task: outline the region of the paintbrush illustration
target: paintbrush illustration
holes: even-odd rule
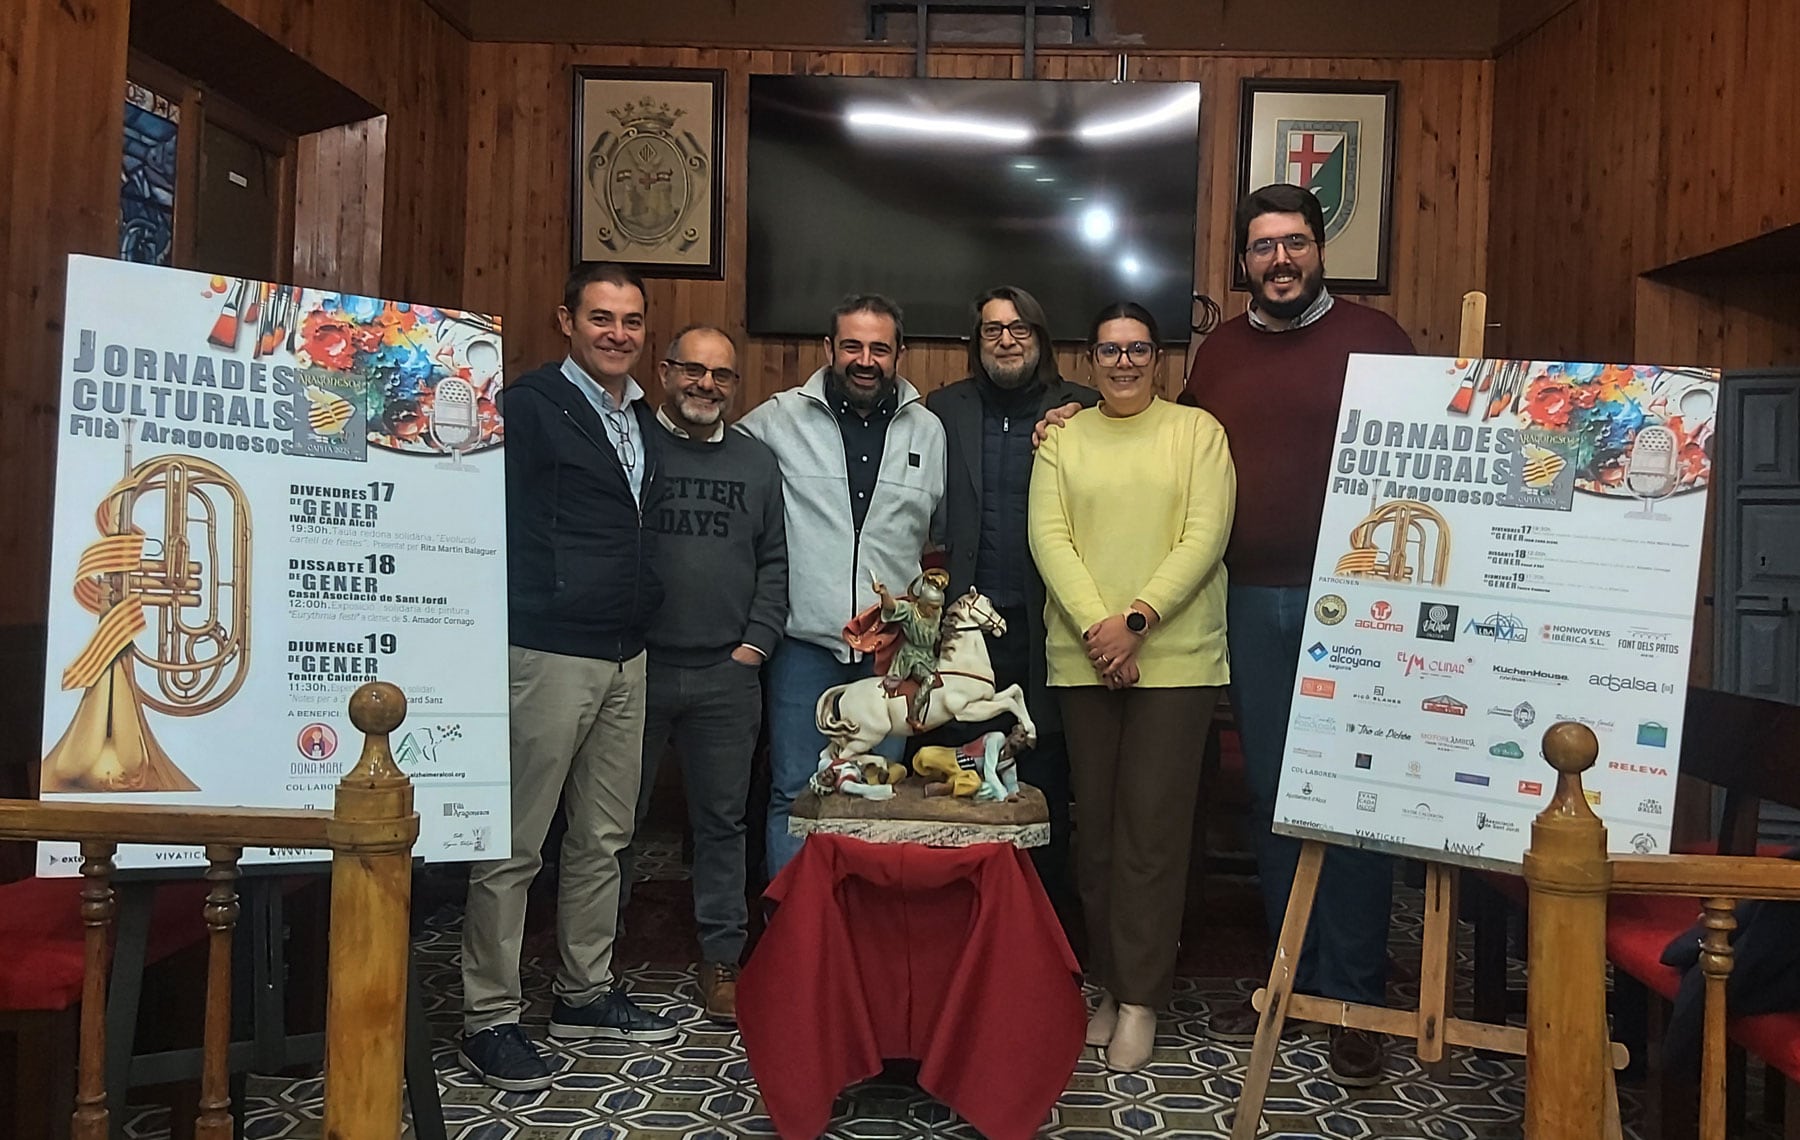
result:
[[[296,352],[298,334],[302,321],[302,307],[303,291],[301,286],[292,286],[291,291],[292,318],[288,335],[287,346],[288,353]]]
[[[287,290],[283,287],[275,290],[270,303],[266,308],[265,316],[256,352],[257,357],[272,354],[280,345],[286,334],[285,317]]]
[[[1447,407],[1447,413],[1462,415],[1469,414],[1477,383],[1477,374],[1480,370],[1479,364],[1471,367],[1457,389]]]
[[[264,305],[269,295],[271,286],[266,283],[255,283],[248,287],[247,301],[242,314],[242,321],[255,327],[260,321]]]
[[[1484,422],[1497,416],[1510,401],[1512,393],[1513,374],[1511,362],[1506,362],[1502,367],[1501,375],[1481,417]]]
[[[239,333],[240,321],[239,312],[246,290],[246,281],[240,280],[223,305],[221,312],[208,336],[208,343],[216,347],[229,350],[235,349]]]

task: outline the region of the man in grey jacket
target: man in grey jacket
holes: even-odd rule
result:
[[[785,635],[769,664],[766,687],[772,781],[767,827],[768,874],[772,877],[798,852],[800,841],[788,834],[789,808],[815,770],[825,741],[815,724],[815,704],[826,688],[871,675],[872,666],[842,640],[843,624],[874,600],[870,582],[909,583],[916,577],[945,486],[945,436],[939,420],[923,406],[919,392],[897,372],[903,345],[903,316],[898,304],[878,294],[848,296],[832,311],[826,345],[829,363],[801,385],[776,394],[745,416],[737,425],[773,450],[782,473],[787,541],[796,555],[789,567],[789,605]]]

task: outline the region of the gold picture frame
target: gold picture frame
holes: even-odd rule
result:
[[[571,218],[572,263],[611,261],[627,264],[647,276],[722,279],[724,268],[724,71],[719,69],[655,69],[582,66],[574,68]]]

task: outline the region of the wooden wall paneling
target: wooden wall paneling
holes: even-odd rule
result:
[[[469,304],[507,317],[508,366],[514,370],[559,355],[563,348],[549,316],[568,255],[567,203],[526,186],[526,170],[543,156],[561,172],[567,159],[570,69],[573,65],[720,67],[727,75],[726,180],[726,278],[721,282],[654,279],[649,283],[653,354],[681,323],[714,322],[743,338],[747,100],[750,74],[911,75],[914,61],[909,51],[636,47],[474,43],[468,49],[471,103],[464,268]],[[1395,255],[1430,270],[1395,275],[1394,296],[1365,300],[1396,315],[1427,351],[1453,349],[1462,290],[1478,285],[1485,270],[1489,165],[1486,155],[1492,63],[1476,60],[1307,60],[1148,51],[1131,57],[1131,78],[1195,79],[1203,84],[1201,195],[1197,205],[1196,286],[1236,314],[1246,299],[1229,291],[1237,129],[1237,82],[1249,74],[1401,79],[1402,114],[1410,102],[1431,110],[1437,141],[1429,169],[1414,171],[1415,139],[1404,133],[1397,150]],[[742,410],[803,378],[824,361],[823,344],[815,337],[741,339]],[[909,344],[903,371],[925,390],[960,378],[966,372],[966,347],[959,342]],[[929,63],[932,75],[1000,78],[1020,74],[1018,53],[989,47],[935,52]],[[1109,51],[1049,51],[1038,53],[1038,75],[1048,78],[1107,80],[1116,72],[1117,56]],[[1059,358],[1072,378],[1087,374],[1079,348],[1059,345]],[[1178,353],[1163,364],[1163,390],[1179,389],[1182,368]],[[1407,218],[1429,182],[1430,227]],[[1406,254],[1407,234],[1431,247]]]
[[[1694,348],[1710,359],[1762,357],[1786,344],[1786,325],[1757,313],[1757,293],[1696,285],[1706,304],[1668,297],[1635,281],[1639,275],[1800,222],[1790,155],[1800,143],[1800,80],[1787,57],[1800,37],[1800,5],[1754,0],[1692,5],[1675,0],[1579,0],[1502,55],[1496,65],[1495,163],[1503,178],[1490,208],[1491,314],[1504,325],[1499,341],[1509,355],[1617,360],[1664,345],[1677,349],[1688,343],[1666,321],[1699,319]]]
[[[124,88],[129,26],[125,6],[99,0],[17,0],[0,6],[0,164],[9,174],[0,217],[0,326],[8,331],[0,340],[0,448],[8,493],[0,498],[0,564],[9,587],[0,598],[0,626],[41,624],[48,590],[48,539],[62,351],[62,318],[68,253],[117,255]]]
[[[298,140],[293,281],[304,286],[375,295],[383,294],[381,255],[384,247],[387,147],[385,115],[309,134]]]
[[[1605,98],[1614,77],[1596,81],[1598,52],[1596,0],[1578,0],[1495,63],[1492,163],[1496,180],[1490,207],[1489,265],[1490,319],[1499,324],[1489,342],[1497,354],[1538,359],[1620,359],[1628,352],[1631,309],[1629,243],[1605,241],[1606,217],[1631,201],[1603,148],[1611,145],[1599,135],[1618,128],[1622,106]],[[1604,193],[1593,194],[1594,168],[1607,170]],[[1621,139],[1618,148],[1628,153],[1633,142]]]
[[[465,202],[469,181],[468,136],[470,113],[467,82],[469,42],[424,0],[391,0],[377,5],[358,0],[310,0],[305,5],[278,0],[216,0],[221,5],[379,108],[386,115],[379,276],[372,292],[454,306],[462,302]]]
[[[1673,364],[1695,364],[1731,369],[1785,367],[1800,362],[1800,314],[1792,299],[1800,293],[1800,269],[1788,272],[1678,280],[1641,278],[1634,283],[1639,315],[1634,351],[1637,358]]]

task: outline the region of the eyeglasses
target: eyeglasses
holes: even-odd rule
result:
[[[629,475],[636,469],[637,454],[630,432],[630,425],[627,418],[631,413],[615,408],[609,408],[604,411],[602,418],[609,431],[619,462]]]
[[[1125,346],[1112,342],[1102,342],[1092,346],[1091,353],[1094,359],[1102,365],[1111,366],[1117,364],[1122,357],[1131,363],[1140,366],[1149,364],[1155,357],[1157,350],[1155,345],[1146,341],[1135,341]]]
[[[1015,341],[1024,342],[1032,337],[1034,330],[1032,325],[1022,319],[1008,323],[993,321],[981,322],[978,330],[982,341],[998,342],[1004,334],[1009,334]]]
[[[698,362],[670,359],[665,360],[665,364],[678,370],[689,380],[698,381],[710,373],[716,383],[729,386],[736,383],[741,375],[732,369],[724,367],[710,368]]]
[[[1265,259],[1272,256],[1278,246],[1285,249],[1290,256],[1298,257],[1306,253],[1317,244],[1308,234],[1294,233],[1278,238],[1262,238],[1249,242],[1247,246],[1247,255],[1259,259]]]

